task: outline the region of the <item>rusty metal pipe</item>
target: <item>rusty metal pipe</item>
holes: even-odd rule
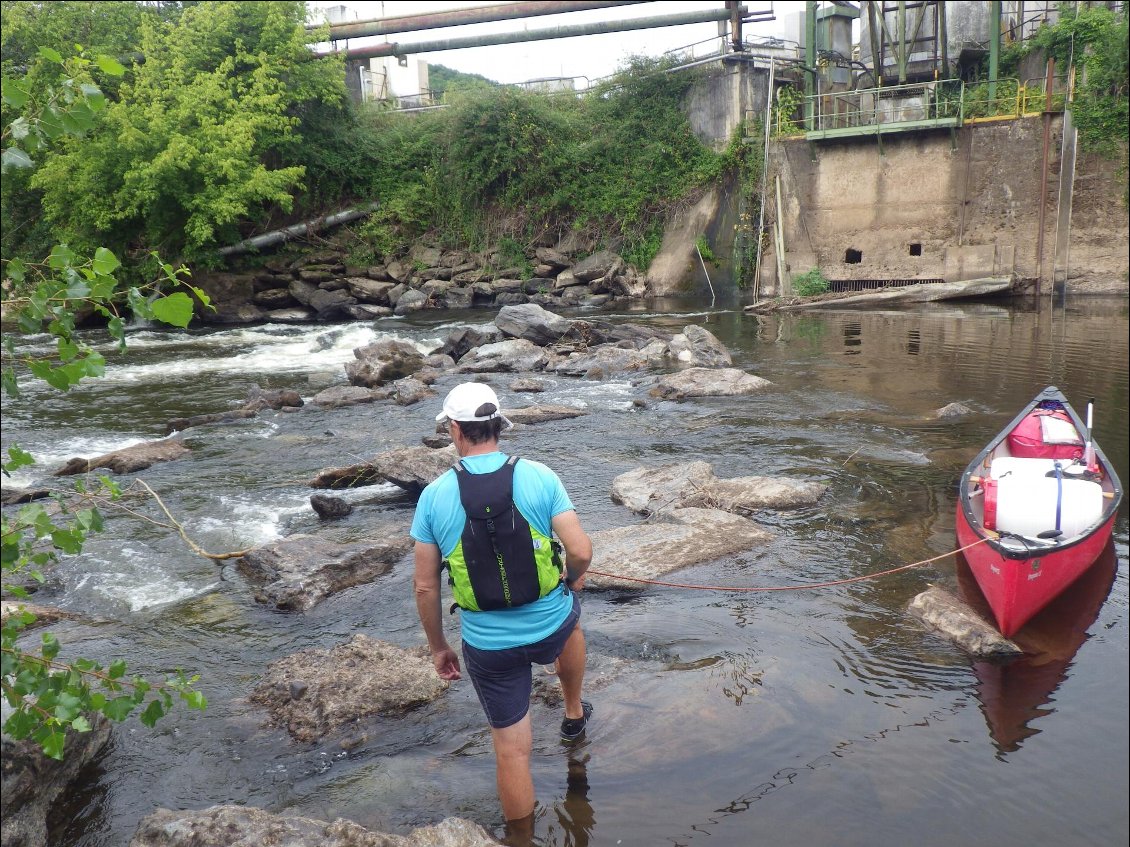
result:
[[[330,25],[329,40],[342,40],[350,38],[382,35],[456,26],[597,9],[636,4],[644,0],[577,0],[568,2],[527,2],[505,3],[462,9],[454,9],[430,13],[393,16]],[[307,26],[308,30],[318,29],[318,26]]]
[[[731,12],[727,9],[675,15],[586,24],[473,36],[407,44],[395,43],[383,43],[341,51],[350,59],[406,55],[493,45],[565,38],[715,21],[729,19]],[[771,12],[757,12],[752,16],[754,20],[773,20]],[[746,10],[744,6],[741,9],[744,16]]]

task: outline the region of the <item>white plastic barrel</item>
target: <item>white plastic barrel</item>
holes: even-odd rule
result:
[[[995,480],[996,511],[995,530],[1033,537],[1043,532],[1056,529],[1057,504],[1059,511],[1059,528],[1064,539],[1077,535],[1094,525],[1102,517],[1104,502],[1101,484],[1092,481],[1066,478],[1061,480],[1033,475],[1010,474]]]
[[[990,467],[990,478],[999,479],[1011,474],[1028,477],[1042,477],[1049,473],[1054,473],[1056,461],[1063,470],[1073,466],[1078,470],[1083,470],[1083,465],[1076,465],[1069,459],[1033,458],[1022,458],[1007,456],[993,458]]]

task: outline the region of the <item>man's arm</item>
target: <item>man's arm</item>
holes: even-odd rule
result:
[[[591,563],[593,550],[591,540],[582,527],[575,511],[569,510],[554,516],[552,520],[552,529],[560,540],[565,550],[566,580],[571,587],[580,590],[584,587],[584,576]]]
[[[457,680],[461,678],[460,668],[457,655],[447,642],[443,630],[440,582],[441,555],[437,545],[416,541],[415,548],[414,592],[419,617],[423,626],[436,670],[441,678],[447,680]]]

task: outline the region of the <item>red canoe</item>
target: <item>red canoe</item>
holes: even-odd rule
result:
[[[968,465],[960,481],[956,521],[957,539],[964,548],[967,561],[1003,635],[1010,637],[1094,563],[1109,540],[1123,494],[1117,475],[1099,447],[1091,442],[1086,427],[1057,387],[1047,387]]]

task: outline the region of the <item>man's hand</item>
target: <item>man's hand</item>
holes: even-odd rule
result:
[[[584,589],[586,577],[586,573],[574,578],[566,577],[566,584],[571,590],[580,591]]]
[[[456,652],[449,647],[446,647],[432,653],[432,659],[437,672],[441,679],[452,681],[461,679],[461,674],[459,661]]]

